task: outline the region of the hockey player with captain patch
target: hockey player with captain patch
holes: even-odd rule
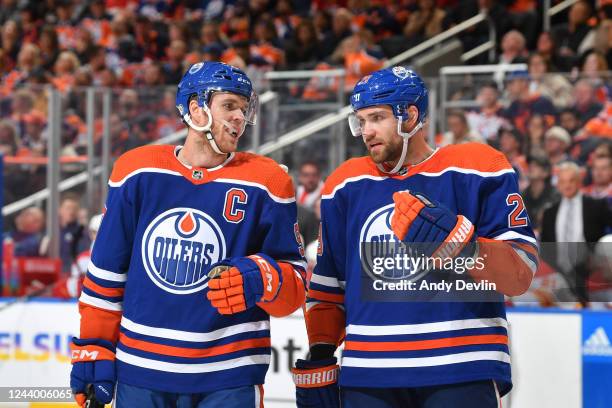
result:
[[[79,405],[84,406],[87,397],[99,403],[109,403],[113,398],[117,407],[263,407],[263,383],[270,360],[270,316],[286,316],[301,306],[305,299],[303,249],[295,234],[297,213],[292,180],[284,170],[272,160],[249,153],[236,152],[239,139],[248,124],[254,124],[258,99],[246,74],[233,66],[215,62],[202,62],[191,66],[178,86],[176,105],[189,130],[184,146],[146,146],[127,152],[117,160],[110,178],[106,210],[92,254],[79,303],[81,318],[80,338],[73,339],[71,385]]]
[[[492,282],[500,294],[517,295],[527,290],[538,263],[536,241],[518,190],[516,174],[503,154],[486,145],[473,143],[449,146],[434,150],[427,144],[423,128],[428,112],[428,93],[425,84],[416,73],[400,66],[377,71],[358,82],[351,96],[352,113],[348,120],[353,135],[362,138],[370,155],[348,160],[329,176],[323,189],[321,204],[321,223],[317,264],[308,284],[305,318],[310,346],[310,360],[298,360],[293,371],[298,407],[385,408],[389,407],[440,408],[493,408],[512,387],[507,323],[503,301],[409,301],[410,292],[404,301],[390,301],[382,294],[375,300],[363,298],[362,273],[369,248],[395,248],[418,244],[420,253],[430,258],[477,257],[485,267],[469,269],[466,273],[475,282]],[[335,350],[344,343],[340,365],[336,365]],[[437,270],[418,275],[418,279],[435,278]]]

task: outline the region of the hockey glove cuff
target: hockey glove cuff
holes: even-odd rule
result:
[[[116,379],[115,364],[115,347],[111,342],[101,339],[82,339],[74,338],[70,344],[72,363],[72,368],[70,376],[70,385],[72,390],[75,395],[75,400],[81,407],[85,406],[89,386],[93,386],[95,400],[100,403],[106,404],[110,403],[113,397]]]

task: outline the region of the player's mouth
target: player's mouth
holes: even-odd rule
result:
[[[379,147],[382,147],[383,145],[382,143],[374,142],[373,143],[369,143],[368,146],[369,150],[371,151]]]

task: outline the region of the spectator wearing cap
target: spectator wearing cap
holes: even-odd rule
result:
[[[563,75],[551,73],[549,63],[540,53],[533,53],[529,56],[528,63],[528,71],[531,79],[529,87],[529,92],[533,95],[541,95],[553,101],[555,106],[563,109],[572,103],[572,87],[569,81]]]
[[[581,121],[581,126],[583,126],[591,119],[597,116],[598,113],[602,110],[603,106],[596,98],[595,88],[589,80],[585,79],[580,79],[574,86],[574,102],[573,109],[576,110]]]
[[[447,119],[447,127],[448,131],[444,133],[440,141],[439,145],[444,146],[452,144],[459,144],[473,142],[483,143],[484,141],[481,135],[471,129],[468,123],[465,113],[460,110],[448,112]]]
[[[594,198],[605,199],[610,203],[612,200],[612,158],[608,157],[595,157],[592,162],[591,173],[592,183],[582,189],[583,193]]]
[[[469,127],[479,134],[489,142],[495,142],[497,138],[499,129],[503,126],[508,124],[507,120],[501,116],[502,107],[499,101],[499,90],[495,82],[489,82],[482,85],[479,90],[476,99],[480,107],[476,110],[466,113],[466,117],[468,121]]]
[[[557,165],[568,160],[569,158],[567,151],[571,143],[571,138],[568,132],[560,126],[553,126],[545,132],[545,149],[548,159],[553,166]]]
[[[510,100],[512,101],[509,107],[502,113],[504,117],[508,119],[514,127],[522,133],[526,133],[526,124],[530,117],[535,114],[540,114],[544,116],[547,125],[552,125],[555,121],[557,112],[555,107],[548,98],[538,95],[531,95],[529,92],[529,84],[530,78],[527,71],[515,71],[508,74],[506,79],[507,85],[506,89]]]
[[[533,156],[528,159],[528,168],[527,175],[529,182],[528,186],[522,193],[525,205],[534,230],[540,231],[542,216],[544,209],[556,202],[560,199],[560,195],[551,183],[551,169],[550,162],[543,156]]]

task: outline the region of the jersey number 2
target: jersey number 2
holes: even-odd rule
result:
[[[508,217],[508,226],[511,228],[523,227],[528,225],[528,219],[526,215],[520,216],[523,212],[525,210],[525,206],[522,197],[517,193],[512,193],[507,196],[506,200],[506,204],[513,207]]]

